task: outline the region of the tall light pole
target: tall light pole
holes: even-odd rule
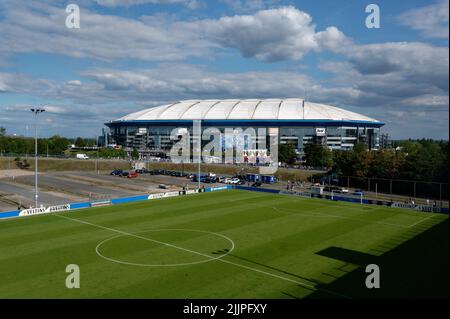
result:
[[[41,108],[31,108],[30,110],[34,113],[35,117],[35,208],[38,208],[38,149],[37,136],[38,138],[37,129],[38,124],[37,119],[37,114],[45,112],[45,109]]]

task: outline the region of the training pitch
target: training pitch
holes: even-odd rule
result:
[[[380,206],[363,205],[245,191],[229,190],[60,213],[4,220],[0,221],[0,298],[407,298],[448,296],[448,216]],[[366,285],[366,267],[370,264],[377,264],[380,270],[380,288],[368,289]],[[66,288],[67,265],[79,265],[80,275],[80,288]]]

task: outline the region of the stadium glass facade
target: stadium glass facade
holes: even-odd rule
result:
[[[311,143],[324,145],[331,149],[344,150],[352,149],[357,142],[362,142],[367,144],[369,149],[379,149],[379,134],[380,128],[376,127],[360,126],[353,124],[353,126],[303,126],[300,125],[283,127],[277,126],[277,123],[270,123],[273,125],[267,126],[251,126],[256,130],[264,128],[278,128],[279,144],[292,144],[301,153],[306,144]],[[143,123],[139,125],[119,125],[109,124],[111,132],[111,142],[115,144],[120,145],[126,149],[131,149],[136,148],[142,151],[146,150],[155,151],[168,151],[176,141],[171,140],[171,131],[177,128],[186,127],[192,135],[192,123],[190,127],[186,123],[182,123],[162,126]],[[202,124],[203,130],[209,127],[217,127],[225,136],[225,129],[230,126],[213,126]],[[248,128],[247,126],[238,126],[234,125],[233,127],[239,127],[244,130]],[[208,143],[207,140],[202,143]]]

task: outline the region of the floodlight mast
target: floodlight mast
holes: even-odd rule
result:
[[[37,115],[40,113],[46,112],[44,108],[31,108],[30,110],[34,113],[35,117],[35,208],[38,208],[38,196],[39,198],[38,191],[38,146],[37,142],[38,132],[38,126]]]
[[[197,140],[198,164],[198,189],[200,193],[201,185],[201,144],[202,140],[201,133],[201,119],[194,121],[194,132],[195,130],[194,135],[197,135]]]

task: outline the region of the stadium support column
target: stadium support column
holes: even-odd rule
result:
[[[38,127],[37,114],[45,112],[45,109],[41,108],[33,108],[30,110],[34,113],[35,117],[35,208],[38,208],[38,145],[37,140],[38,134],[38,130],[37,125]]]

